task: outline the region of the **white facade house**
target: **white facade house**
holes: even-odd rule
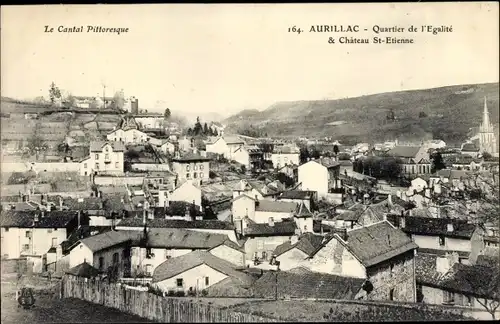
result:
[[[174,154],[176,147],[172,142],[168,141],[161,144],[160,148],[163,153],[168,154]]]
[[[127,144],[135,144],[144,143],[148,141],[149,136],[143,132],[136,129],[129,129],[125,130],[121,129],[117,129],[107,134],[107,139],[110,141],[119,141],[123,142]]]
[[[80,174],[84,176],[97,173],[112,174],[123,174],[124,170],[124,155],[125,147],[122,142],[109,141],[107,142],[92,142],[90,146],[90,155],[85,159],[80,162]]]
[[[284,166],[289,165],[300,165],[300,149],[295,146],[282,146],[274,149],[271,155],[271,160],[275,169],[278,169]]]
[[[298,183],[301,183],[302,185],[301,189],[305,191],[316,191],[320,197],[328,193],[329,174],[327,168],[321,164],[313,160],[308,162],[299,166],[298,169]]]
[[[183,201],[189,203],[193,203],[197,206],[201,206],[202,191],[199,187],[195,185],[190,181],[184,180],[169,196],[170,201]]]
[[[234,160],[234,152],[241,146],[245,145],[245,141],[240,138],[236,136],[222,136],[216,138],[210,142],[206,144],[206,151],[212,153],[219,154],[230,160]]]

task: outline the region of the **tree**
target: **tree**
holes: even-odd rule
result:
[[[202,125],[201,124],[200,119],[201,118],[197,117],[196,122],[193,129],[193,135],[201,135],[203,131]]]
[[[429,116],[423,111],[422,110],[419,114],[419,118],[425,118]]]
[[[304,148],[300,148],[300,152],[299,156],[300,160],[301,163],[305,163],[309,160],[311,156],[309,151],[307,147],[302,147]]]
[[[60,89],[56,86],[54,82],[52,82],[49,89],[49,95],[50,101],[53,105],[55,103],[56,99],[60,99],[61,97],[61,93]]]
[[[218,134],[217,129],[213,129],[213,136],[218,136]]]
[[[445,168],[446,167],[442,156],[440,152],[435,152],[431,157],[432,162],[431,171],[433,173]]]
[[[339,148],[338,145],[335,144],[333,147],[333,151],[336,156],[337,156],[339,152]]]
[[[246,166],[245,165],[241,165],[240,169],[242,174],[245,174],[247,170]]]
[[[169,108],[166,108],[164,112],[164,119],[167,120],[171,117],[171,112]]]
[[[193,130],[190,128],[188,128],[186,132],[186,133],[188,136],[192,136],[193,134]]]
[[[125,102],[125,96],[123,90],[119,91],[117,91],[114,95],[110,109],[118,109],[120,110],[124,108]]]
[[[351,156],[347,153],[341,153],[338,155],[338,159],[341,160],[350,160]]]
[[[37,134],[33,134],[30,138],[28,138],[27,144],[26,148],[27,148],[26,154],[30,156],[36,155],[37,159],[39,153],[45,151],[49,148],[48,147],[47,143],[39,136]]]
[[[482,155],[483,159],[487,161],[492,159],[492,155],[488,152],[483,152]]]
[[[293,179],[286,174],[282,172],[280,172],[276,175],[276,179],[282,183],[284,183],[286,187],[291,187],[295,185],[295,183],[294,179]]]
[[[388,112],[386,118],[387,120],[391,120],[391,121],[395,120],[395,114],[393,109],[391,108]]]
[[[209,129],[207,124],[205,121],[203,128],[203,134],[206,135],[210,135],[209,133]]]

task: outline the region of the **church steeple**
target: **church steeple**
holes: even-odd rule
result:
[[[487,106],[487,100],[485,96],[484,99],[484,103],[483,114],[482,123],[480,127],[480,132],[493,132],[492,126],[489,119],[489,112]]]

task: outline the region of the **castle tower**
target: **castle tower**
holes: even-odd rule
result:
[[[479,143],[481,152],[487,152],[491,154],[497,154],[497,145],[493,126],[490,122],[488,109],[487,104],[486,98],[485,96],[484,101],[483,117],[482,122],[479,128]]]

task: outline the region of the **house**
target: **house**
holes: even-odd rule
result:
[[[263,199],[265,194],[260,189],[256,184],[255,182],[246,180],[247,179],[242,179],[238,183],[233,190],[233,197],[234,199],[243,194],[256,199],[256,200]]]
[[[418,301],[426,304],[445,305],[453,305],[465,307],[476,319],[487,320],[491,320],[492,316],[486,310],[485,305],[493,306],[498,304],[500,297],[498,293],[500,290],[500,280],[498,264],[492,266],[475,264],[475,265],[463,264],[459,262],[459,258],[457,253],[448,253],[443,256],[419,252],[416,258],[416,280]],[[494,310],[497,319],[500,314],[500,310]]]
[[[480,150],[475,144],[471,143],[465,143],[461,145],[460,153],[463,155],[467,155],[476,158],[480,155]]]
[[[481,159],[475,158],[469,155],[455,155],[444,158],[444,162],[447,168],[458,170],[463,170],[476,171],[481,169],[482,161]]]
[[[338,163],[334,161],[324,159],[325,160],[312,160],[303,164],[298,167],[298,182],[301,183],[301,189],[308,191],[316,191],[319,197],[323,197],[327,195],[332,187],[332,181],[334,182],[338,179],[340,167]]]
[[[455,219],[435,218],[421,217],[415,216],[405,217],[389,214],[386,219],[409,235],[412,239],[420,248],[450,251],[456,251],[468,253],[478,253],[482,248],[483,243],[482,239],[483,233],[481,229],[474,224],[469,223],[465,220]]]
[[[72,232],[76,230],[82,225],[88,225],[89,220],[76,211],[46,211],[42,210],[28,211],[21,211],[9,210],[7,211],[1,211],[0,218],[2,257],[13,259],[28,255],[35,255],[42,256],[50,249],[58,246],[70,236]]]
[[[166,260],[156,268],[153,274],[152,285],[158,288],[164,292],[175,291],[182,291],[190,293],[198,293],[228,278],[232,278],[240,282],[241,284],[249,287],[253,282],[251,276],[237,270],[235,265],[229,262],[219,258],[206,251],[194,251],[188,254]]]
[[[288,191],[286,191],[280,194],[280,195],[277,199],[281,201],[291,202],[298,203],[296,204],[304,203],[306,207],[310,210],[312,210],[315,205],[315,203],[317,200],[317,193],[314,191],[292,190]]]
[[[164,122],[164,117],[162,114],[158,113],[141,113],[143,114],[138,114],[132,115],[139,127],[141,129],[162,128],[162,126]]]
[[[332,299],[349,300],[362,299],[366,293],[362,288],[364,284],[365,280],[357,278],[340,276],[329,274],[312,272],[305,269],[293,269],[289,271],[268,271],[253,284],[251,288],[252,294],[255,298],[276,299],[291,299],[295,298],[302,299]]]
[[[299,232],[295,221],[291,220],[285,220],[281,222],[256,223],[245,219],[247,223],[244,229],[243,234],[247,239],[244,245],[246,256],[246,260],[247,264],[252,264],[270,261],[272,258],[273,253],[278,246],[290,240],[291,237]]]
[[[192,153],[188,153],[182,156],[178,154],[172,159],[172,171],[177,174],[179,181],[184,180],[192,180],[196,183],[201,184],[209,179],[210,165],[210,159],[203,155],[196,152]]]
[[[232,211],[233,209],[233,221],[238,225],[242,219],[247,218],[253,222],[258,223],[279,222],[286,218],[292,218],[298,204],[291,202],[278,201],[263,199],[265,200],[257,200],[244,194],[242,194],[233,200]]]
[[[253,170],[260,169],[262,164],[263,158],[263,152],[259,147],[255,146],[239,146],[232,154],[232,159],[237,162],[245,166],[249,170]]]
[[[409,175],[424,174],[431,174],[431,165],[430,156],[428,152],[428,148],[425,146],[396,146],[388,151],[387,154],[400,160],[401,160],[402,173]]]
[[[99,234],[81,239],[68,249],[69,253],[69,266],[74,267],[84,262],[88,263],[100,271],[104,272],[111,268],[115,270],[120,277],[129,277],[131,272],[131,246],[133,241],[141,235],[133,231],[109,231]]]
[[[179,139],[178,140],[178,149],[181,151],[188,151],[193,148],[191,139],[187,137],[183,137]]]
[[[414,259],[415,251],[418,247],[406,234],[386,221],[383,221],[360,228],[351,230],[345,229],[342,234],[335,233],[325,240],[320,248],[310,257],[308,262],[304,262],[304,266],[313,271],[365,279],[369,282],[367,292],[367,300],[388,300],[408,302],[415,302],[416,296],[414,269]]]
[[[227,159],[232,160],[234,159],[233,154],[240,146],[244,146],[246,144],[244,140],[237,136],[219,136],[212,141],[206,144],[206,151],[224,156]]]
[[[80,162],[80,175],[84,176],[101,173],[106,174],[123,174],[124,168],[124,155],[125,147],[122,142],[114,142],[116,141],[106,142],[97,141],[91,143],[89,156]]]
[[[277,169],[278,174],[279,173],[283,173],[292,179],[296,182],[298,181],[298,165],[288,164],[289,165],[285,165],[279,169]]]
[[[192,231],[180,228],[151,228],[147,230],[147,234],[143,240],[136,240],[132,245],[132,256],[131,260],[132,276],[140,275],[151,276],[157,267],[166,260],[184,255],[198,250],[207,251],[220,258],[241,267],[245,265],[245,258],[244,252],[238,244],[230,240],[227,235],[203,232]]]
[[[117,129],[109,132],[106,136],[109,141],[118,141],[122,142],[126,144],[133,144],[146,143],[150,136],[143,132],[137,129],[130,128],[128,129]]]
[[[341,213],[335,217],[335,228],[342,228],[353,229],[358,228],[376,223],[382,221],[384,218],[384,210],[383,203],[377,204],[380,206],[372,205],[368,205],[357,203],[350,207],[345,211]]]
[[[182,201],[194,204],[201,207],[202,194],[201,189],[196,185],[192,183],[192,181],[185,180],[181,180],[175,189],[170,193],[169,198],[170,201]]]
[[[279,169],[284,166],[289,165],[300,165],[300,151],[298,147],[284,146],[276,147],[273,151],[271,156],[271,160],[275,169]]]
[[[177,149],[175,144],[173,142],[169,141],[165,141],[160,147],[161,152],[162,152],[165,154],[174,154],[176,150]]]
[[[324,239],[324,236],[311,233],[310,231],[299,236],[297,235],[292,236],[291,240],[287,241],[280,245],[274,250],[273,255],[280,264],[280,270],[286,271],[296,267],[297,265],[302,263],[307,258],[311,256],[321,245]]]

